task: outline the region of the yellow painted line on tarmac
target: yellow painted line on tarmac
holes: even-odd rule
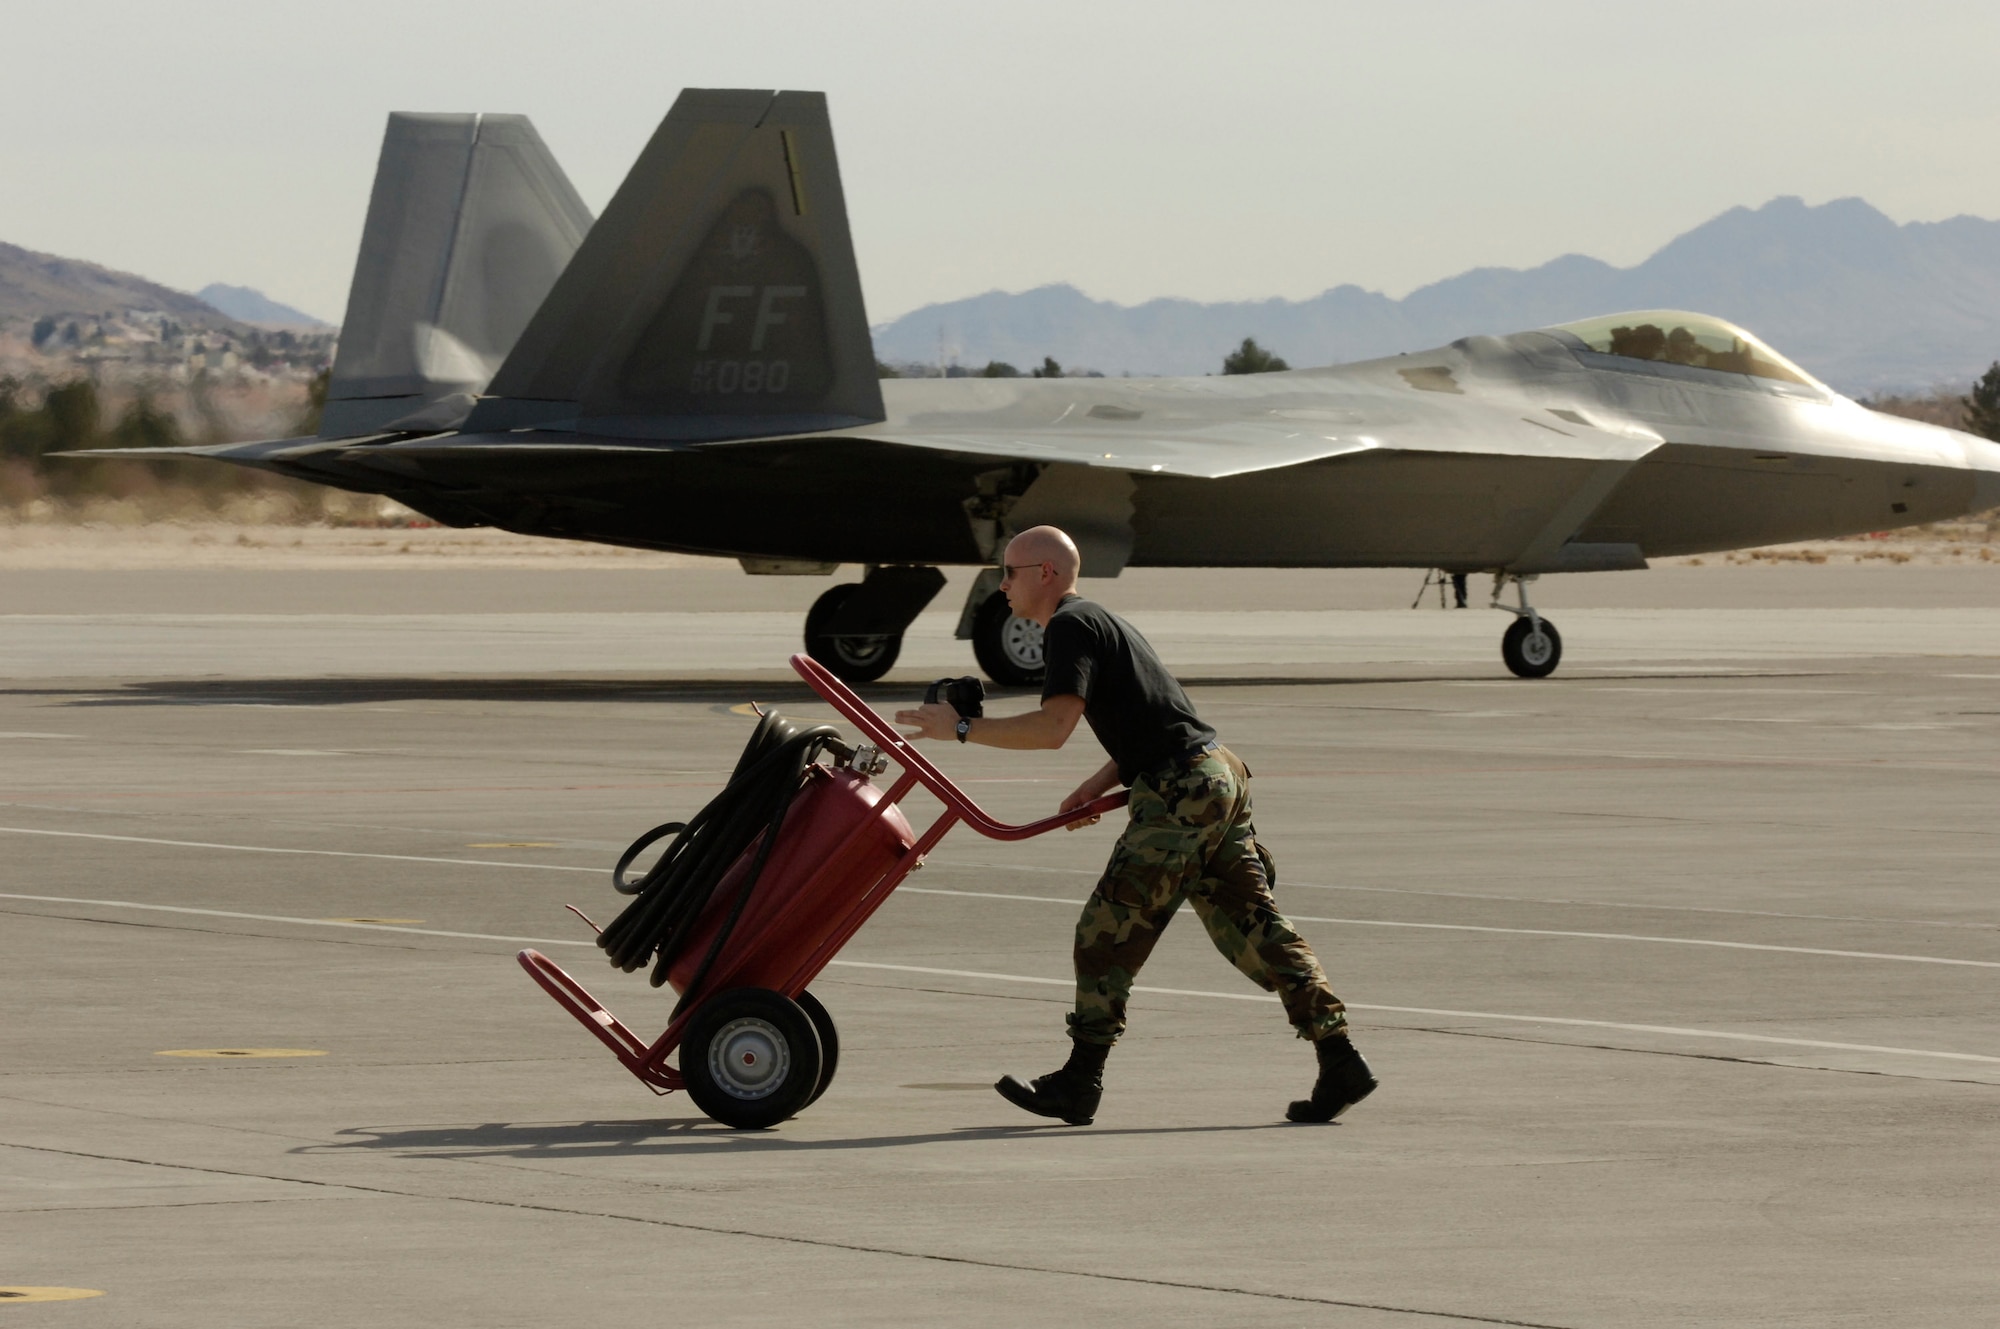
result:
[[[47,1302],[85,1299],[105,1295],[101,1290],[67,1287],[12,1285],[0,1286],[0,1304],[23,1302]]]
[[[154,1055],[185,1058],[231,1058],[256,1059],[316,1057],[327,1055],[324,1050],[293,1048],[210,1048],[206,1049],[179,1049],[158,1051]]]

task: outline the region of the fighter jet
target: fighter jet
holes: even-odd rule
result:
[[[394,499],[446,524],[737,558],[752,575],[828,575],[845,563],[865,566],[863,580],[831,586],[806,615],[807,651],[850,682],[878,679],[895,663],[904,631],[944,585],[943,565],[980,565],[958,623],[984,671],[1000,684],[1032,684],[1041,674],[1040,628],[1009,614],[994,561],[1014,531],[1054,522],[1078,540],[1088,577],[1136,566],[1395,567],[1493,575],[1493,604],[1511,613],[1501,657],[1517,676],[1546,677],[1561,660],[1561,637],[1528,601],[1540,574],[1645,568],[1649,558],[1856,534],[2000,506],[2000,446],[1967,434],[1879,414],[1835,393],[1740,327],[1692,312],[1634,311],[1352,364],[1228,378],[878,379],[823,94],[685,90],[596,224],[524,118],[391,116],[319,436],[188,452]]]

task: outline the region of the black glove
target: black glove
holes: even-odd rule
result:
[[[927,687],[924,698],[926,705],[942,701],[950,705],[962,718],[979,718],[983,716],[984,687],[982,682],[975,676],[964,676],[956,678],[945,678],[934,681]]]

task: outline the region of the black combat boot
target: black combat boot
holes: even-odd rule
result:
[[[1318,1077],[1310,1099],[1292,1101],[1285,1116],[1292,1122],[1315,1123],[1331,1121],[1372,1092],[1378,1085],[1367,1065],[1344,1032],[1327,1035],[1314,1043],[1319,1069]]]
[[[1110,1046],[1074,1040],[1070,1058],[1061,1069],[1027,1083],[1012,1075],[1003,1076],[994,1086],[1008,1101],[1032,1113],[1060,1119],[1071,1125],[1091,1125],[1102,1095],[1102,1073]]]

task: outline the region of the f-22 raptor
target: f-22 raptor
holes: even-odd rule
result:
[[[1494,576],[1494,604],[1513,613],[1501,655],[1515,675],[1544,677],[1558,666],[1561,640],[1526,588],[1539,574],[1645,568],[1648,558],[1876,531],[2000,506],[2000,446],[1972,435],[1878,414],[1832,391],[1744,330],[1692,312],[1629,312],[1342,366],[1230,377],[880,380],[869,334],[825,99],[817,92],[685,90],[596,222],[523,117],[394,114],[389,122],[319,436],[189,451],[399,501],[443,523],[738,558],[751,574],[826,574],[859,563],[867,574],[819,596],[804,625],[808,651],[850,682],[877,679],[894,664],[905,630],[945,583],[940,565],[981,565],[957,629],[996,682],[1026,685],[1040,675],[1040,629],[1008,612],[994,560],[1012,533],[1045,522],[1070,531],[1092,577],[1134,566],[1405,567]]]

